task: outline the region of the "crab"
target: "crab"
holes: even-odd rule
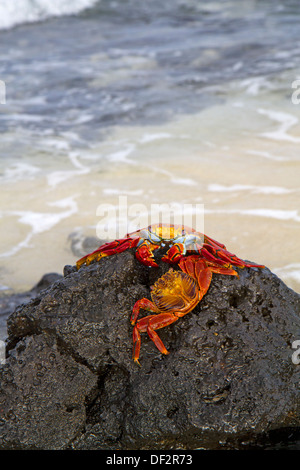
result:
[[[161,224],[154,224],[147,227],[128,234],[124,238],[109,242],[104,244],[90,254],[84,256],[76,262],[77,270],[83,265],[88,265],[93,261],[99,261],[104,257],[119,253],[131,248],[136,248],[135,255],[138,260],[144,265],[152,267],[159,267],[154,257],[154,251],[165,247],[169,248],[167,252],[162,258],[162,261],[171,264],[178,264],[183,257],[188,255],[197,254],[207,261],[215,263],[221,266],[231,264],[241,267],[264,267],[259,265],[248,263],[240,259],[235,255],[226,250],[226,246],[202,233],[183,225]]]
[[[179,263],[180,271],[171,268],[155,282],[151,289],[151,300],[144,298],[137,301],[134,305],[131,317],[131,322],[133,326],[133,361],[140,365],[139,361],[141,342],[141,333],[147,332],[150,338],[161,353],[166,355],[169,353],[155,330],[166,327],[193,310],[207,292],[210,285],[213,273],[217,273],[225,275],[238,276],[238,272],[229,265],[223,267],[216,263],[199,257],[199,255],[191,255],[181,259]],[[138,320],[140,308],[153,313]]]

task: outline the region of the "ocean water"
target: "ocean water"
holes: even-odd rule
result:
[[[172,0],[144,2],[137,0],[78,0],[73,2],[38,0],[0,0],[0,258],[0,288],[2,293],[19,292],[31,288],[45,272],[62,272],[64,264],[74,264],[78,256],[72,250],[72,241],[98,236],[103,217],[100,207],[111,207],[108,224],[116,223],[120,202],[126,201],[128,219],[133,229],[136,220],[131,209],[137,205],[150,213],[154,204],[177,208],[187,204],[203,208],[205,233],[225,244],[228,249],[242,258],[266,265],[294,290],[300,292],[300,91],[300,41],[299,37],[300,3],[295,0],[270,0],[258,1],[226,0],[222,1]]]

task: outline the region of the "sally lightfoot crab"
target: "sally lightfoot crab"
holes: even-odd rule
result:
[[[131,318],[131,322],[134,327],[133,332],[133,358],[135,362],[139,364],[139,360],[141,341],[141,333],[146,332],[162,354],[169,354],[162,341],[155,331],[172,324],[195,308],[206,293],[210,285],[213,273],[217,273],[227,275],[238,276],[238,273],[230,266],[222,267],[216,263],[202,259],[196,255],[191,255],[180,260],[179,265],[181,271],[171,269],[157,280],[151,290],[151,300],[144,298],[137,301],[134,306]],[[140,309],[147,310],[155,314],[146,316],[138,320]]]
[[[222,266],[225,264],[231,264],[241,267],[263,267],[256,265],[247,263],[228,251],[225,245],[193,229],[183,225],[161,224],[154,224],[143,229],[127,234],[125,238],[106,243],[102,245],[96,250],[78,260],[76,264],[78,270],[83,264],[88,265],[93,261],[99,261],[104,257],[119,253],[131,248],[136,248],[135,254],[137,259],[144,265],[154,267],[158,266],[154,258],[154,251],[165,247],[169,248],[167,252],[162,258],[163,261],[172,264],[176,264],[185,256],[193,254],[197,254],[208,261],[216,263]]]
[[[102,245],[96,250],[78,260],[76,264],[78,269],[84,265],[88,265],[93,261],[99,261],[104,257],[119,253],[134,247],[136,257],[142,264],[152,267],[159,267],[154,257],[155,250],[162,249],[168,250],[161,259],[170,264],[179,264],[181,271],[175,271],[171,268],[168,272],[158,279],[152,288],[151,296],[152,300],[144,298],[135,303],[130,321],[134,327],[133,332],[133,360],[139,364],[139,358],[141,342],[141,333],[146,332],[162,354],[169,354],[156,331],[173,323],[191,311],[198,304],[209,288],[213,273],[235,276],[239,276],[232,266],[241,268],[248,267],[264,268],[264,266],[246,262],[227,250],[225,245],[191,228],[182,225],[160,224],[153,224],[144,229],[127,234],[125,238],[116,240]],[[138,319],[140,309],[149,310],[154,314]]]

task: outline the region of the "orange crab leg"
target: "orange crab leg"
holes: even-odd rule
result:
[[[166,355],[169,354],[164,344],[152,326],[150,321],[147,328],[147,332],[149,337],[154,343],[157,348],[161,353]],[[164,326],[170,325],[172,323],[177,320],[177,318],[172,316],[172,321],[168,323],[163,325]]]
[[[78,270],[85,262],[87,266],[94,260],[99,261],[102,257],[109,256],[114,255],[112,254],[120,253],[128,249],[136,246],[139,240],[138,238],[123,238],[125,239],[114,240],[116,241],[106,243],[102,245],[97,249],[93,252],[83,257],[77,261],[76,265]]]
[[[202,248],[201,253],[207,255],[208,253],[213,256],[215,262],[219,262],[218,261],[218,258],[228,263],[237,266],[241,268],[248,267],[253,267],[264,268],[265,266],[245,262],[245,261],[239,258],[234,254],[231,253],[225,249],[219,248],[217,248],[217,249],[212,246],[208,244],[204,243]],[[214,257],[217,256],[219,258]]]
[[[185,258],[180,261],[179,265],[182,271],[199,280],[199,277],[204,270],[207,269],[213,273],[232,275],[238,276],[237,272],[233,269],[231,265],[229,266],[220,266],[215,262],[210,261],[201,258],[197,255],[191,255]]]
[[[134,326],[133,333],[133,360],[139,364],[139,359],[141,343],[141,337],[140,333],[146,332],[161,353],[168,354],[168,352],[155,330],[169,326],[183,316],[190,312],[206,293],[210,285],[213,273],[238,276],[237,272],[233,269],[228,267],[222,267],[215,263],[199,258],[199,254],[186,257],[183,257],[179,264],[181,270],[197,281],[198,287],[198,293],[194,301],[189,304],[186,309],[180,311],[170,312],[161,312],[157,306],[153,302],[146,298],[142,298],[135,303],[131,317],[131,322]],[[137,321],[140,309],[148,310],[157,314],[146,316]]]
[[[133,330],[133,360],[139,365],[140,365],[139,361],[141,342],[141,337],[138,328],[135,326]]]
[[[205,243],[204,242],[203,246],[198,244],[196,246],[198,250],[200,256],[209,261],[217,264],[221,266],[225,266],[232,265],[237,266],[241,268],[247,267],[251,267],[264,268],[265,266],[246,262],[235,255],[231,253],[225,249],[219,247],[215,247],[209,244]]]
[[[140,332],[147,332],[150,338],[154,343],[158,349],[161,353],[167,355],[168,352],[155,330],[165,327],[177,321],[180,316],[182,316],[182,312],[174,313],[162,313],[155,315],[151,315],[144,317],[138,321],[134,328],[133,333],[133,341],[134,345],[133,350],[133,358],[135,362],[139,364],[139,358],[141,342]]]
[[[250,267],[265,268],[265,266],[251,263],[247,263],[243,260],[239,259],[236,255],[233,254],[228,251],[225,245],[211,238],[206,235],[204,235],[204,242],[205,242],[203,246],[208,248],[210,247],[214,247],[217,249],[214,251],[217,255],[218,256],[221,252],[229,258],[231,263],[241,267]],[[237,264],[240,263],[242,264]]]
[[[152,312],[159,313],[160,311],[155,305],[153,302],[146,298],[141,298],[143,299],[138,300],[134,305],[131,317],[131,324],[133,325],[135,324],[139,314],[141,308],[142,309],[147,310]]]
[[[154,260],[153,251],[159,248],[161,246],[156,244],[151,244],[146,240],[145,240],[137,247],[136,252],[136,258],[143,264],[147,266],[156,267],[158,267],[158,265]]]
[[[220,248],[215,249],[215,248],[207,244],[204,244],[204,248],[206,249],[212,254],[222,260],[230,264],[233,264],[237,266],[244,267],[244,262],[233,254],[224,249]]]
[[[201,250],[201,254],[209,261],[211,261],[221,265],[222,266],[225,264],[231,264],[233,263],[233,259],[226,256],[222,250],[223,249],[215,249],[209,245],[205,245]],[[238,264],[242,266],[242,262]]]
[[[226,260],[226,261],[215,257],[212,253],[205,248],[200,245],[196,244],[200,258],[207,260],[209,262],[211,262],[219,265],[220,266],[227,266],[230,264],[229,260]]]
[[[225,250],[226,250],[226,246],[223,244],[213,239],[206,235],[204,235],[204,243],[207,243],[211,245],[216,247],[217,248],[221,248]]]
[[[182,271],[186,273],[192,277],[197,281],[199,288],[199,296],[198,301],[200,301],[207,291],[210,285],[212,278],[212,273],[217,273],[225,275],[229,275],[238,276],[238,274],[235,270],[230,267],[222,267],[217,264],[200,258],[196,254],[188,257],[184,258],[180,261],[179,265]]]
[[[162,261],[166,262],[170,264],[174,264],[178,263],[183,256],[185,249],[184,245],[180,243],[177,243],[173,245],[172,246],[168,251],[166,255],[162,257]]]

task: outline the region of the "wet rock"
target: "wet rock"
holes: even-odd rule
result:
[[[228,449],[269,448],[277,445],[296,446],[300,438],[300,403],[299,396],[300,366],[292,362],[292,343],[300,338],[300,297],[267,269],[239,269],[240,278],[214,274],[209,291],[194,310],[174,324],[158,332],[170,354],[163,357],[146,334],[142,334],[141,368],[132,362],[132,327],[129,320],[134,301],[150,294],[150,285],[170,268],[162,262],[159,268],[144,268],[129,250],[75,271],[70,268],[65,270],[65,277],[57,281],[25,305],[20,306],[8,319],[7,363],[0,368],[1,379],[0,398],[1,407],[0,448],[45,449]]]
[[[0,340],[4,340],[7,335],[6,322],[9,315],[15,310],[18,305],[24,304],[28,302],[44,289],[48,287],[56,281],[62,278],[62,275],[55,273],[49,273],[42,276],[41,280],[30,290],[26,292],[18,293],[11,293],[5,294],[0,297]]]

